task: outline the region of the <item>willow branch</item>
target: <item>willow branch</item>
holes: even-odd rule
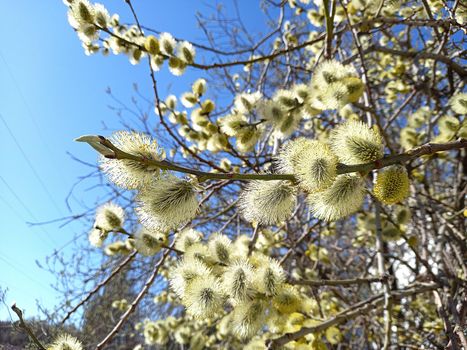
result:
[[[149,159],[136,155],[130,154],[119,149],[103,136],[84,136],[76,139],[76,141],[89,143],[92,147],[96,148],[92,141],[88,141],[89,138],[98,139],[99,147],[103,147],[107,150],[98,149],[106,158],[122,160],[125,159],[137,161],[149,166],[153,166],[163,170],[169,170],[197,176],[199,183],[208,180],[233,180],[240,181],[261,180],[265,181],[282,180],[296,181],[295,175],[289,174],[253,174],[231,173],[212,173],[184,167],[175,164],[165,160],[159,161],[160,160]],[[458,139],[460,140],[444,143],[428,143],[403,153],[396,155],[387,156],[375,161],[362,164],[352,165],[338,164],[337,169],[337,174],[343,174],[357,172],[364,173],[376,169],[380,169],[395,164],[407,162],[425,155],[446,151],[467,148],[467,139]]]
[[[98,284],[92,291],[87,294],[85,298],[80,301],[74,308],[70,310],[62,320],[60,324],[64,324],[74,312],[76,312],[78,308],[85,304],[88,300],[104,286],[117,274],[137,255],[137,251],[135,250],[125,259],[118,265],[116,269],[112,271],[110,275]]]
[[[384,246],[382,234],[381,211],[380,203],[377,201],[375,201],[375,215],[376,237],[376,246],[377,254],[376,252],[378,273],[382,276],[386,276],[385,260],[384,255]],[[392,306],[391,291],[388,279],[386,277],[383,282],[384,306],[384,321],[385,325],[384,330],[385,330],[384,343],[382,350],[386,350],[390,348],[391,335],[392,317],[391,312]]]
[[[42,350],[46,350],[46,349],[41,343],[32,331],[27,325],[24,320],[22,310],[17,307],[15,303],[11,307],[11,308],[17,315],[19,319],[20,325],[21,328],[26,331],[28,335],[38,349]]]
[[[119,331],[123,325],[127,320],[132,312],[134,311],[141,300],[146,294],[156,278],[161,267],[171,250],[165,250],[160,259],[156,264],[150,276],[141,290],[137,296],[133,301],[127,311],[123,314],[118,322],[106,337],[97,345],[96,350],[103,349],[112,339]]]
[[[372,277],[370,278],[356,278],[352,279],[330,280],[303,280],[293,281],[294,284],[299,285],[303,285],[316,287],[329,286],[342,286],[357,285],[373,283],[381,283],[387,278],[383,277]]]
[[[467,71],[459,64],[454,61],[448,57],[441,54],[437,54],[433,53],[425,52],[403,51],[386,47],[376,46],[372,46],[370,51],[376,51],[390,54],[402,57],[410,58],[415,59],[430,59],[441,62],[447,65],[452,68],[452,70],[459,74],[463,78],[467,78]]]
[[[376,309],[384,304],[384,293],[380,293],[362,302],[356,304],[343,311],[323,322],[313,327],[305,327],[294,333],[288,333],[278,338],[268,341],[267,345],[269,350],[279,349],[284,345],[290,342],[306,336],[307,334],[320,332],[325,330],[330,327],[351,319],[359,315],[368,313],[370,311]],[[399,290],[391,292],[391,297],[395,299],[400,299],[405,297],[422,293],[434,290],[437,288],[437,284],[418,284],[406,289]]]

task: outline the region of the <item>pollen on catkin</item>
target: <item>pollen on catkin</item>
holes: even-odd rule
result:
[[[332,184],[336,177],[336,173],[338,158],[327,144],[319,141],[314,141],[310,146],[305,148],[300,154],[296,161],[295,174],[299,180],[300,186],[308,192],[319,191],[326,189]]]
[[[71,14],[75,20],[79,25],[90,24],[94,23],[95,16],[94,9],[91,3],[87,0],[75,0],[70,4],[70,8]]]
[[[334,221],[349,215],[355,212],[361,207],[365,195],[364,182],[359,176],[355,175],[343,174],[345,175],[339,175],[331,186],[327,189],[321,192],[308,195],[308,204],[309,202],[311,212],[316,218],[328,221]]]
[[[144,226],[151,228],[167,230],[176,228],[194,218],[198,207],[197,191],[196,187],[192,182],[178,178],[172,175],[168,175],[157,180],[150,186],[141,191],[137,198],[138,202],[138,206],[136,212]]]
[[[311,87],[314,92],[309,100],[308,104],[319,109],[339,109],[352,102],[356,102],[362,95],[364,90],[364,85],[361,79],[356,76],[356,72],[354,68],[350,66],[346,66],[335,60],[327,60],[320,64],[317,68],[311,80]]]
[[[246,187],[240,196],[239,207],[245,219],[250,222],[254,222],[267,225],[275,224],[283,221],[289,218],[294,208],[296,199],[294,190],[288,181],[276,180],[271,181],[251,181]]]
[[[124,221],[125,215],[123,208],[113,203],[109,202],[101,206],[97,209],[94,227],[101,230],[106,231],[111,231],[122,227]]]
[[[394,204],[403,201],[409,194],[409,177],[406,168],[400,165],[393,165],[379,171],[377,175],[373,191],[376,198],[385,204]]]
[[[204,244],[200,242],[197,242],[192,245],[185,251],[184,255],[185,261],[189,262],[190,261],[198,261],[205,264],[209,266],[213,265],[214,261],[214,260],[208,247]]]
[[[236,137],[246,131],[249,125],[247,119],[244,115],[240,114],[232,114],[219,119],[219,123],[221,128],[221,131],[227,135],[232,137]]]
[[[83,350],[83,346],[79,340],[72,336],[67,334],[63,334],[58,337],[53,343],[49,345],[47,349],[50,350]]]
[[[330,140],[332,149],[342,163],[349,165],[359,164],[374,161],[383,157],[383,146],[380,134],[376,131],[359,121],[350,120],[336,128],[331,133]]]
[[[181,60],[186,64],[190,64],[194,62],[195,55],[196,53],[195,49],[192,44],[186,41],[182,41],[184,42],[180,42],[177,46],[177,57]]]
[[[160,49],[161,52],[166,55],[169,56],[173,55],[176,44],[176,41],[170,33],[164,32],[165,33],[161,33],[159,37]]]
[[[246,114],[251,112],[255,107],[257,102],[260,100],[261,96],[262,96],[260,92],[255,92],[253,93],[243,93],[236,96],[234,101],[235,109],[239,112],[243,114]]]
[[[152,183],[159,174],[160,170],[156,167],[143,162],[127,159],[111,159],[100,156],[100,163],[102,170],[112,182],[121,187],[127,189],[136,189],[144,187]],[[165,157],[164,153],[158,146],[157,142],[145,134],[136,132],[118,131],[109,139],[116,147],[125,152],[149,160],[153,160],[160,161]]]

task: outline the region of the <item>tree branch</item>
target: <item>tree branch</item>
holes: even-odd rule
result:
[[[25,330],[37,348],[41,350],[46,350],[46,349],[41,343],[32,331],[27,325],[24,320],[22,310],[17,307],[15,303],[11,306],[11,308],[17,315],[19,319],[20,323],[20,327]]]
[[[288,333],[278,338],[268,341],[267,347],[269,350],[278,349],[289,342],[306,336],[307,334],[320,332],[330,327],[338,324],[362,314],[364,314],[381,306],[384,302],[384,293],[380,293],[362,302],[356,304],[343,311],[323,322],[313,327],[305,327],[294,333]],[[400,299],[405,297],[422,293],[434,290],[437,288],[437,284],[417,284],[405,289],[394,291],[391,292],[391,296],[395,299]]]
[[[240,181],[261,180],[265,181],[282,180],[296,181],[295,175],[289,174],[253,174],[231,173],[213,173],[201,171],[176,165],[165,160],[159,161],[127,153],[119,149],[103,136],[84,136],[89,137],[99,138],[99,145],[104,147],[109,151],[103,155],[108,158],[120,160],[127,159],[137,161],[147,165],[151,165],[159,168],[163,170],[169,170],[197,176],[199,183],[210,179],[215,180],[235,180]],[[385,157],[376,161],[362,164],[352,165],[338,164],[337,169],[337,174],[343,174],[355,172],[368,172],[375,169],[380,169],[395,164],[402,163],[430,154],[458,149],[467,148],[467,139],[458,139],[460,140],[444,143],[428,143],[403,153]],[[77,141],[86,142],[92,145],[91,142],[78,137]]]

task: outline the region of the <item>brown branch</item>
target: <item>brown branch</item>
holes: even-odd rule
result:
[[[137,296],[133,301],[127,311],[121,316],[119,321],[105,338],[96,346],[96,350],[103,349],[112,339],[119,331],[123,325],[127,320],[132,312],[134,311],[141,300],[146,294],[156,278],[161,267],[171,250],[165,250],[160,259],[156,264],[150,276],[141,290]]]
[[[373,283],[381,283],[387,278],[383,277],[372,277],[370,278],[356,278],[352,279],[330,280],[303,280],[293,281],[293,284],[299,285],[303,285],[316,287],[329,286],[342,286],[357,285]]]
[[[169,170],[194,175],[197,177],[200,182],[210,179],[215,180],[245,181],[256,180],[270,181],[275,180],[285,180],[296,181],[295,175],[289,174],[253,174],[231,173],[213,173],[201,171],[176,165],[165,160],[161,161],[149,159],[139,156],[127,153],[114,146],[109,140],[102,136],[87,136],[77,139],[77,141],[90,143],[91,147],[93,142],[89,142],[87,138],[99,139],[99,146],[103,146],[107,149],[105,153],[106,158],[121,159],[128,159],[133,160],[165,170]],[[395,164],[407,162],[425,155],[446,151],[467,148],[467,139],[458,139],[460,140],[444,143],[428,143],[401,154],[388,156],[376,161],[362,164],[352,165],[338,164],[337,169],[337,174],[343,174],[357,172],[368,172],[375,169],[380,169]]]
[[[271,350],[274,349],[278,349],[289,342],[296,340],[305,336],[308,334],[320,332],[330,327],[338,324],[358,316],[358,315],[365,314],[372,310],[376,309],[384,304],[384,293],[380,293],[362,302],[356,304],[343,311],[323,322],[313,327],[305,327],[294,333],[287,333],[280,337],[267,342],[267,348]],[[405,297],[422,293],[434,290],[437,288],[437,284],[417,284],[405,289],[390,292],[393,299],[401,299]]]
[[[32,331],[27,325],[24,320],[22,310],[17,307],[14,303],[11,307],[11,308],[17,315],[19,319],[20,323],[20,327],[27,332],[28,335],[31,339],[37,348],[41,350],[46,350],[46,349],[41,343]]]
[[[87,294],[85,298],[80,301],[74,308],[70,310],[62,320],[60,324],[64,324],[74,312],[76,312],[78,308],[85,304],[90,298],[104,286],[117,274],[137,255],[137,251],[135,250],[125,259],[118,265],[116,269],[112,271],[110,275],[98,284],[92,291]]]
[[[377,46],[373,46],[366,52],[376,51],[390,54],[402,57],[417,59],[430,59],[442,62],[452,68],[452,70],[459,74],[463,78],[467,78],[467,71],[459,64],[455,62],[448,57],[441,54],[436,54],[427,52],[423,52],[405,51],[385,47]]]

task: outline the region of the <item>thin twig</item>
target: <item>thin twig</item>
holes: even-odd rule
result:
[[[64,324],[74,312],[76,312],[78,308],[85,304],[88,300],[104,286],[117,274],[137,255],[137,251],[135,250],[125,259],[118,265],[116,269],[112,271],[110,275],[98,284],[92,291],[87,294],[85,298],[80,301],[74,308],[70,310],[62,320],[60,324]]]
[[[123,325],[127,320],[132,312],[134,311],[141,300],[146,294],[157,276],[160,269],[171,250],[165,250],[160,259],[156,264],[150,276],[141,290],[137,296],[133,301],[130,306],[125,313],[121,316],[119,321],[114,327],[100,343],[96,346],[96,350],[103,349],[112,339],[119,331]]]

